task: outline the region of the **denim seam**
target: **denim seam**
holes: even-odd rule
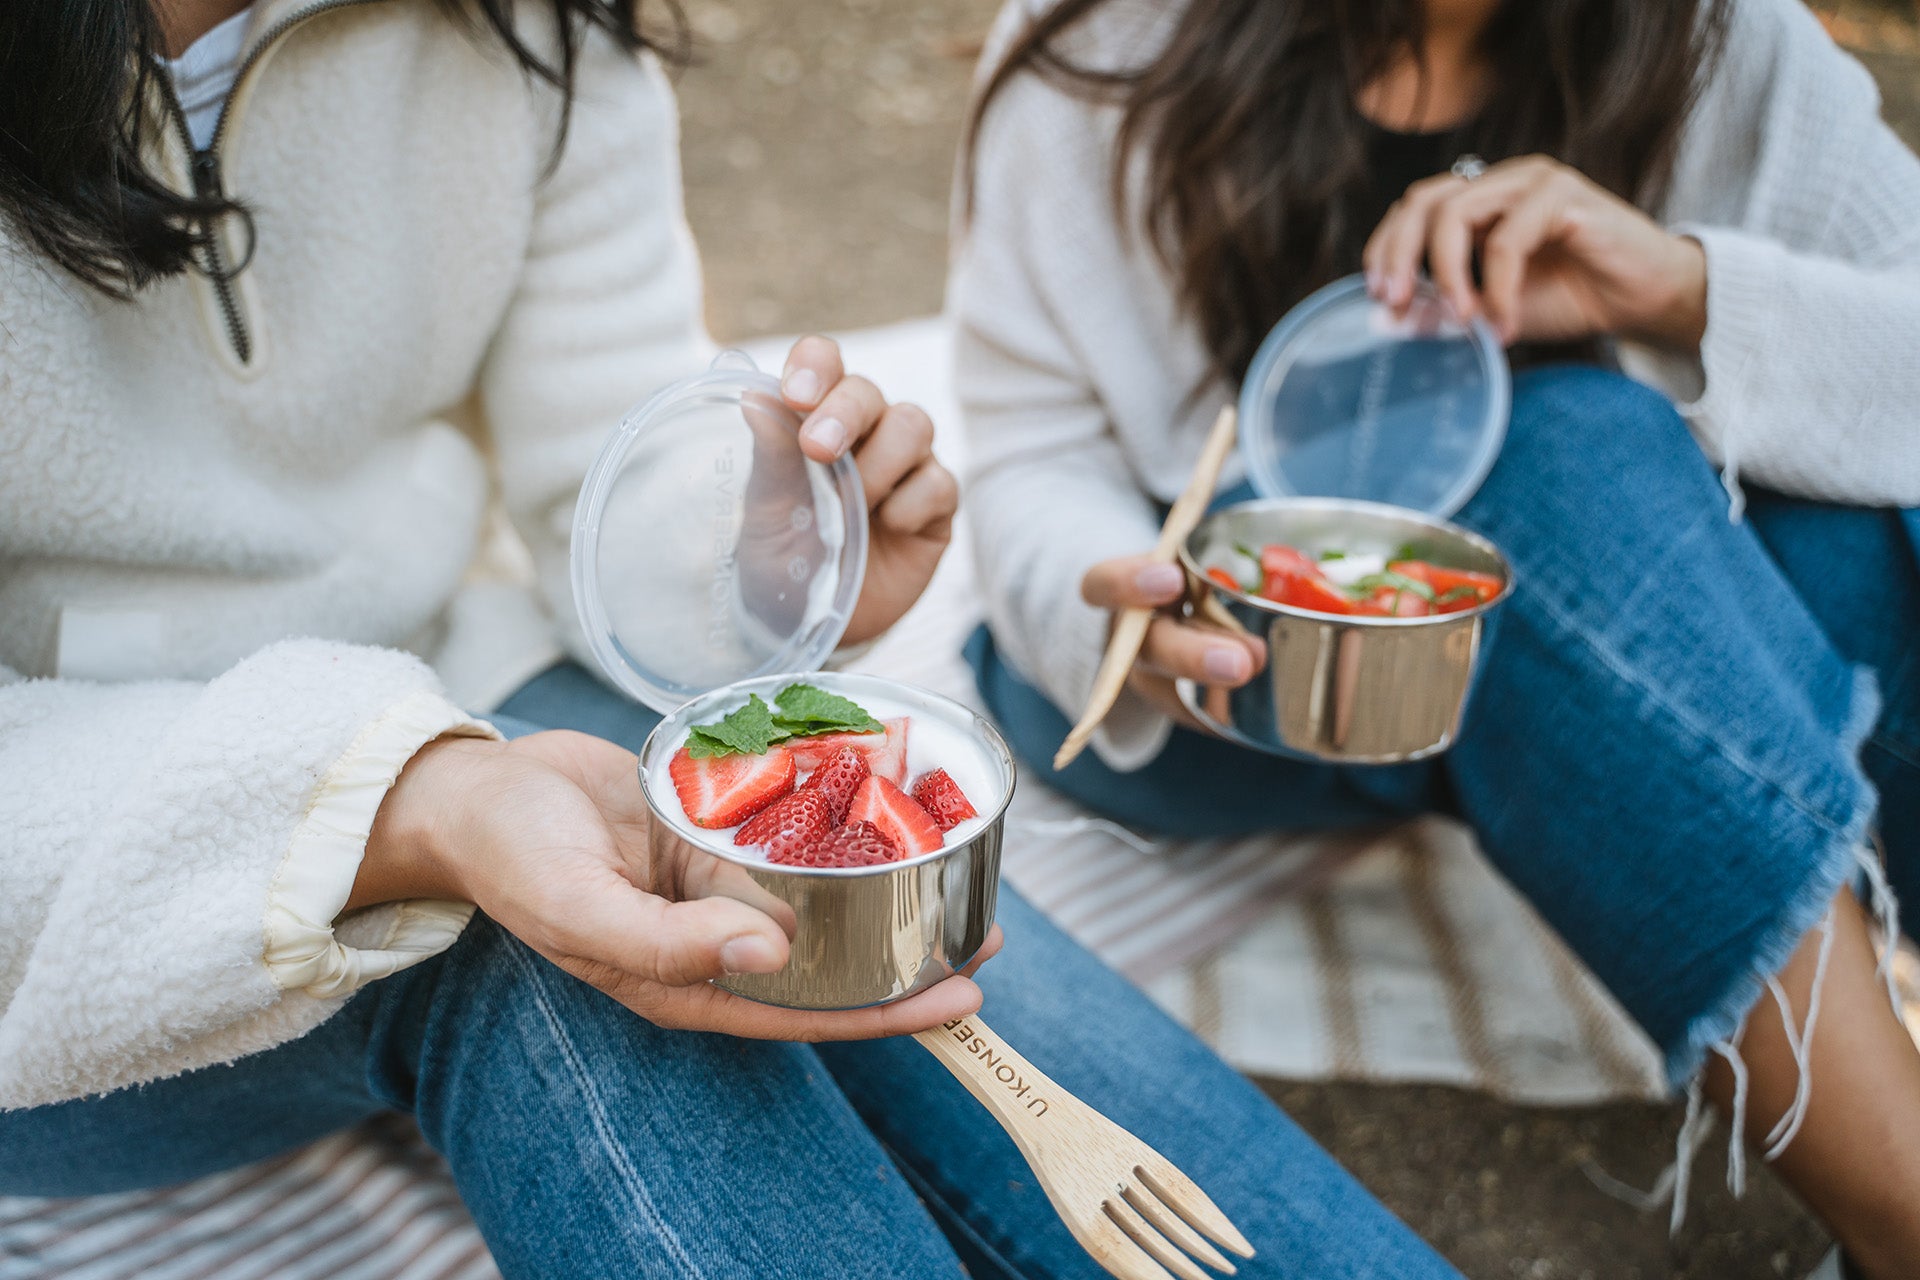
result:
[[[1695,716],[1664,697],[1619,655],[1574,624],[1574,619],[1545,592],[1535,597],[1547,617],[1570,638],[1590,650],[1615,676],[1627,682],[1728,762],[1761,785],[1776,792],[1832,838],[1806,880],[1788,899],[1788,908],[1780,923],[1757,938],[1755,972],[1734,981],[1721,998],[1689,1023],[1680,1045],[1663,1052],[1669,1085],[1677,1088],[1697,1074],[1711,1045],[1732,1036],[1765,991],[1765,979],[1778,971],[1849,879],[1855,852],[1864,841],[1872,813],[1870,805],[1844,823],[1834,822],[1784,784],[1761,771],[1757,764],[1726,748]],[[1880,715],[1877,685],[1870,668],[1854,667],[1851,715],[1841,734],[1841,746],[1859,755]]]
[[[1578,625],[1578,620],[1544,592],[1533,597],[1563,633],[1591,651],[1609,670],[1641,693],[1722,758],[1760,784],[1776,792],[1821,827],[1833,834],[1842,834],[1852,823],[1832,820],[1810,802],[1741,753],[1730,749],[1706,725],[1684,707],[1668,699],[1629,662]],[[1853,694],[1857,712],[1864,682],[1867,687],[1868,722],[1856,731],[1851,723],[1843,737],[1858,747],[1863,745],[1879,715],[1878,698],[1871,675],[1863,668],[1856,667]]]
[[[1001,1249],[986,1239],[964,1214],[923,1175],[899,1154],[892,1145],[876,1133],[875,1139],[920,1196],[937,1201],[942,1205],[951,1221],[964,1231],[968,1240],[1011,1276],[1031,1277],[1035,1274],[1009,1260]]]
[[[529,979],[534,1001],[548,1025],[585,1101],[603,1145],[632,1202],[666,1245],[668,1254],[679,1264],[683,1274],[696,1280],[704,1280],[704,1274],[688,1255],[677,1236],[663,1218],[640,1177],[617,1142],[606,1109],[563,1023],[548,998],[545,975],[522,947],[510,944],[506,950]]]

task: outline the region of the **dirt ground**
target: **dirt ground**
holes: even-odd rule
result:
[[[710,326],[724,339],[781,331],[856,327],[927,314],[939,309],[944,275],[948,192],[971,58],[998,0],[688,0],[700,60],[681,80],[689,209],[707,266]],[[1803,1276],[1825,1248],[1821,1231],[1777,1183],[1758,1169],[1743,1202],[1723,1190],[1721,1161],[1710,1151],[1697,1166],[1698,1194],[1686,1230],[1670,1242],[1663,1214],[1644,1214],[1597,1191],[1585,1169],[1594,1165],[1633,1185],[1649,1186],[1668,1158],[1679,1119],[1672,1108],[1623,1105],[1584,1109],[1522,1109],[1443,1087],[1267,1083],[1276,1100],[1472,1280],[1716,1280]],[[1920,144],[1920,0],[1833,0],[1820,6],[1837,36],[1857,50],[1882,83],[1888,116],[1911,142]]]

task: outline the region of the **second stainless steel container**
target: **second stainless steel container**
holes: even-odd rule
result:
[[[1295,758],[1347,764],[1385,764],[1417,760],[1445,750],[1453,743],[1477,675],[1487,621],[1512,590],[1512,569],[1495,545],[1457,525],[1401,508],[1346,499],[1278,498],[1238,504],[1209,516],[1179,551],[1189,582],[1189,609],[1202,620],[1255,636],[1266,646],[1267,664],[1247,685],[1229,691],[1181,682],[1181,699],[1213,732],[1244,746]],[[1448,567],[1497,574],[1505,585],[1496,599],[1467,611],[1423,617],[1336,616],[1297,608],[1224,587],[1205,575],[1219,548],[1277,542],[1305,549],[1337,547],[1348,552],[1394,556],[1401,548]]]

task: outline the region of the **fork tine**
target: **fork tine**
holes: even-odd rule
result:
[[[1157,1200],[1151,1191],[1128,1185],[1121,1194],[1130,1206],[1178,1248],[1198,1258],[1209,1267],[1230,1275],[1236,1274],[1236,1266],[1195,1231],[1176,1213]]]
[[[1182,1280],[1208,1280],[1207,1276],[1188,1257],[1177,1250],[1149,1224],[1121,1200],[1109,1199],[1102,1206],[1104,1212],[1143,1250],[1156,1262]]]
[[[1107,1213],[1103,1211],[1090,1213],[1074,1233],[1096,1262],[1119,1280],[1176,1280],[1175,1276],[1160,1265]]]
[[[1255,1250],[1220,1209],[1189,1178],[1162,1157],[1151,1169],[1144,1165],[1136,1167],[1135,1174],[1154,1195],[1192,1226],[1224,1248],[1245,1258],[1255,1257]]]

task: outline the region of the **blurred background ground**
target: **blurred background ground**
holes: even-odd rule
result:
[[[945,267],[948,191],[973,49],[993,17],[998,0],[688,0],[700,61],[681,79],[689,210],[706,262],[710,326],[722,340],[803,329],[846,329],[930,314],[940,308]],[[1521,1108],[1441,1087],[1267,1083],[1275,1099],[1472,1280],[1724,1280],[1805,1275],[1825,1246],[1819,1229],[1763,1171],[1738,1203],[1723,1190],[1719,1160],[1703,1156],[1688,1227],[1669,1242],[1663,1215],[1646,1215],[1598,1192],[1584,1170],[1595,1165],[1634,1185],[1649,1186],[1669,1157],[1679,1118],[1673,1108],[1625,1105],[1578,1109]],[[1888,117],[1911,143],[1920,145],[1920,0],[1827,0],[1817,6],[1834,34],[1860,56],[1881,82]]]

